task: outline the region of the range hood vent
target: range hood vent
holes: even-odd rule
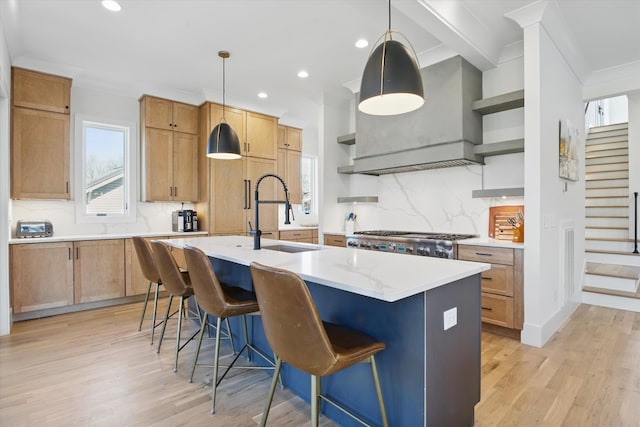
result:
[[[372,116],[356,111],[356,129],[357,141],[354,162],[354,173],[377,175],[477,164],[484,164],[483,156],[475,153],[474,147],[482,142],[482,115],[472,110],[472,102],[482,98],[482,73],[461,57],[457,56],[422,69],[422,74],[424,83],[426,100],[422,107],[412,112],[395,116]]]

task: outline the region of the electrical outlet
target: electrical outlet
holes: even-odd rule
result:
[[[457,307],[454,307],[444,312],[443,315],[444,331],[445,331],[451,328],[457,324]]]

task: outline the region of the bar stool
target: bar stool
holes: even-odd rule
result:
[[[231,368],[252,369],[275,369],[275,363],[249,343],[246,318],[246,314],[257,314],[259,309],[255,294],[242,288],[222,285],[217,278],[208,256],[200,249],[188,246],[184,248],[184,252],[193,288],[198,299],[198,303],[205,313],[201,326],[191,373],[191,382],[195,370],[206,325],[206,314],[212,315],[217,318],[213,372],[211,414],[215,413],[216,388],[224,378]],[[229,366],[219,366],[219,361],[221,330],[221,321],[234,316],[242,316],[244,340],[244,345]],[[272,365],[267,367],[251,366],[234,366],[239,357],[245,349],[249,358],[251,350]],[[226,369],[218,379],[218,371],[221,367]],[[274,378],[279,378],[279,374],[274,374]]]
[[[279,374],[283,361],[298,369],[311,375],[311,422],[314,427],[318,425],[320,399],[338,408],[362,424],[367,425],[365,421],[327,397],[321,394],[321,378],[363,361],[370,362],[383,425],[387,427],[388,423],[376,366],[374,355],[385,348],[385,344],[355,330],[322,321],[306,284],[299,276],[289,271],[252,262],[250,268],[254,287],[260,308],[266,337],[269,344],[276,355],[276,373]],[[277,377],[274,375],[260,426],[265,426],[273,397]]]
[[[152,320],[151,337],[151,346],[153,343],[155,328],[162,323],[156,324],[157,305],[159,288],[162,284],[161,280],[154,263],[151,246],[148,241],[138,235],[131,238],[143,275],[148,281],[148,285],[141,316],[138,331],[141,331],[143,321],[149,319],[145,317],[152,284],[155,284]]]
[[[177,372],[179,352],[190,342],[195,338],[197,332],[192,335],[184,344],[180,345],[181,339],[182,319],[188,315],[189,310],[184,310],[184,304],[187,299],[195,295],[191,285],[189,275],[182,273],[173,256],[169,247],[166,243],[159,241],[151,241],[154,259],[164,286],[170,292],[169,300],[162,330],[158,346],[157,353],[161,352],[160,351],[168,320],[173,316],[177,314],[177,320],[178,322],[176,335],[175,358],[174,372]],[[172,303],[174,297],[179,297],[179,307],[177,311],[170,314]],[[200,314],[198,311],[196,319],[200,322]]]

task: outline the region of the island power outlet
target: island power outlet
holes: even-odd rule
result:
[[[457,324],[457,307],[453,307],[443,313],[443,317],[444,331],[445,331],[451,328]]]

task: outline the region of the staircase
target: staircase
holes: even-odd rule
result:
[[[629,231],[633,218],[629,218],[629,202],[628,123],[591,128],[587,137],[586,148],[586,186],[585,257],[586,261],[582,296],[585,303],[640,311],[640,254],[633,254],[634,244]]]

